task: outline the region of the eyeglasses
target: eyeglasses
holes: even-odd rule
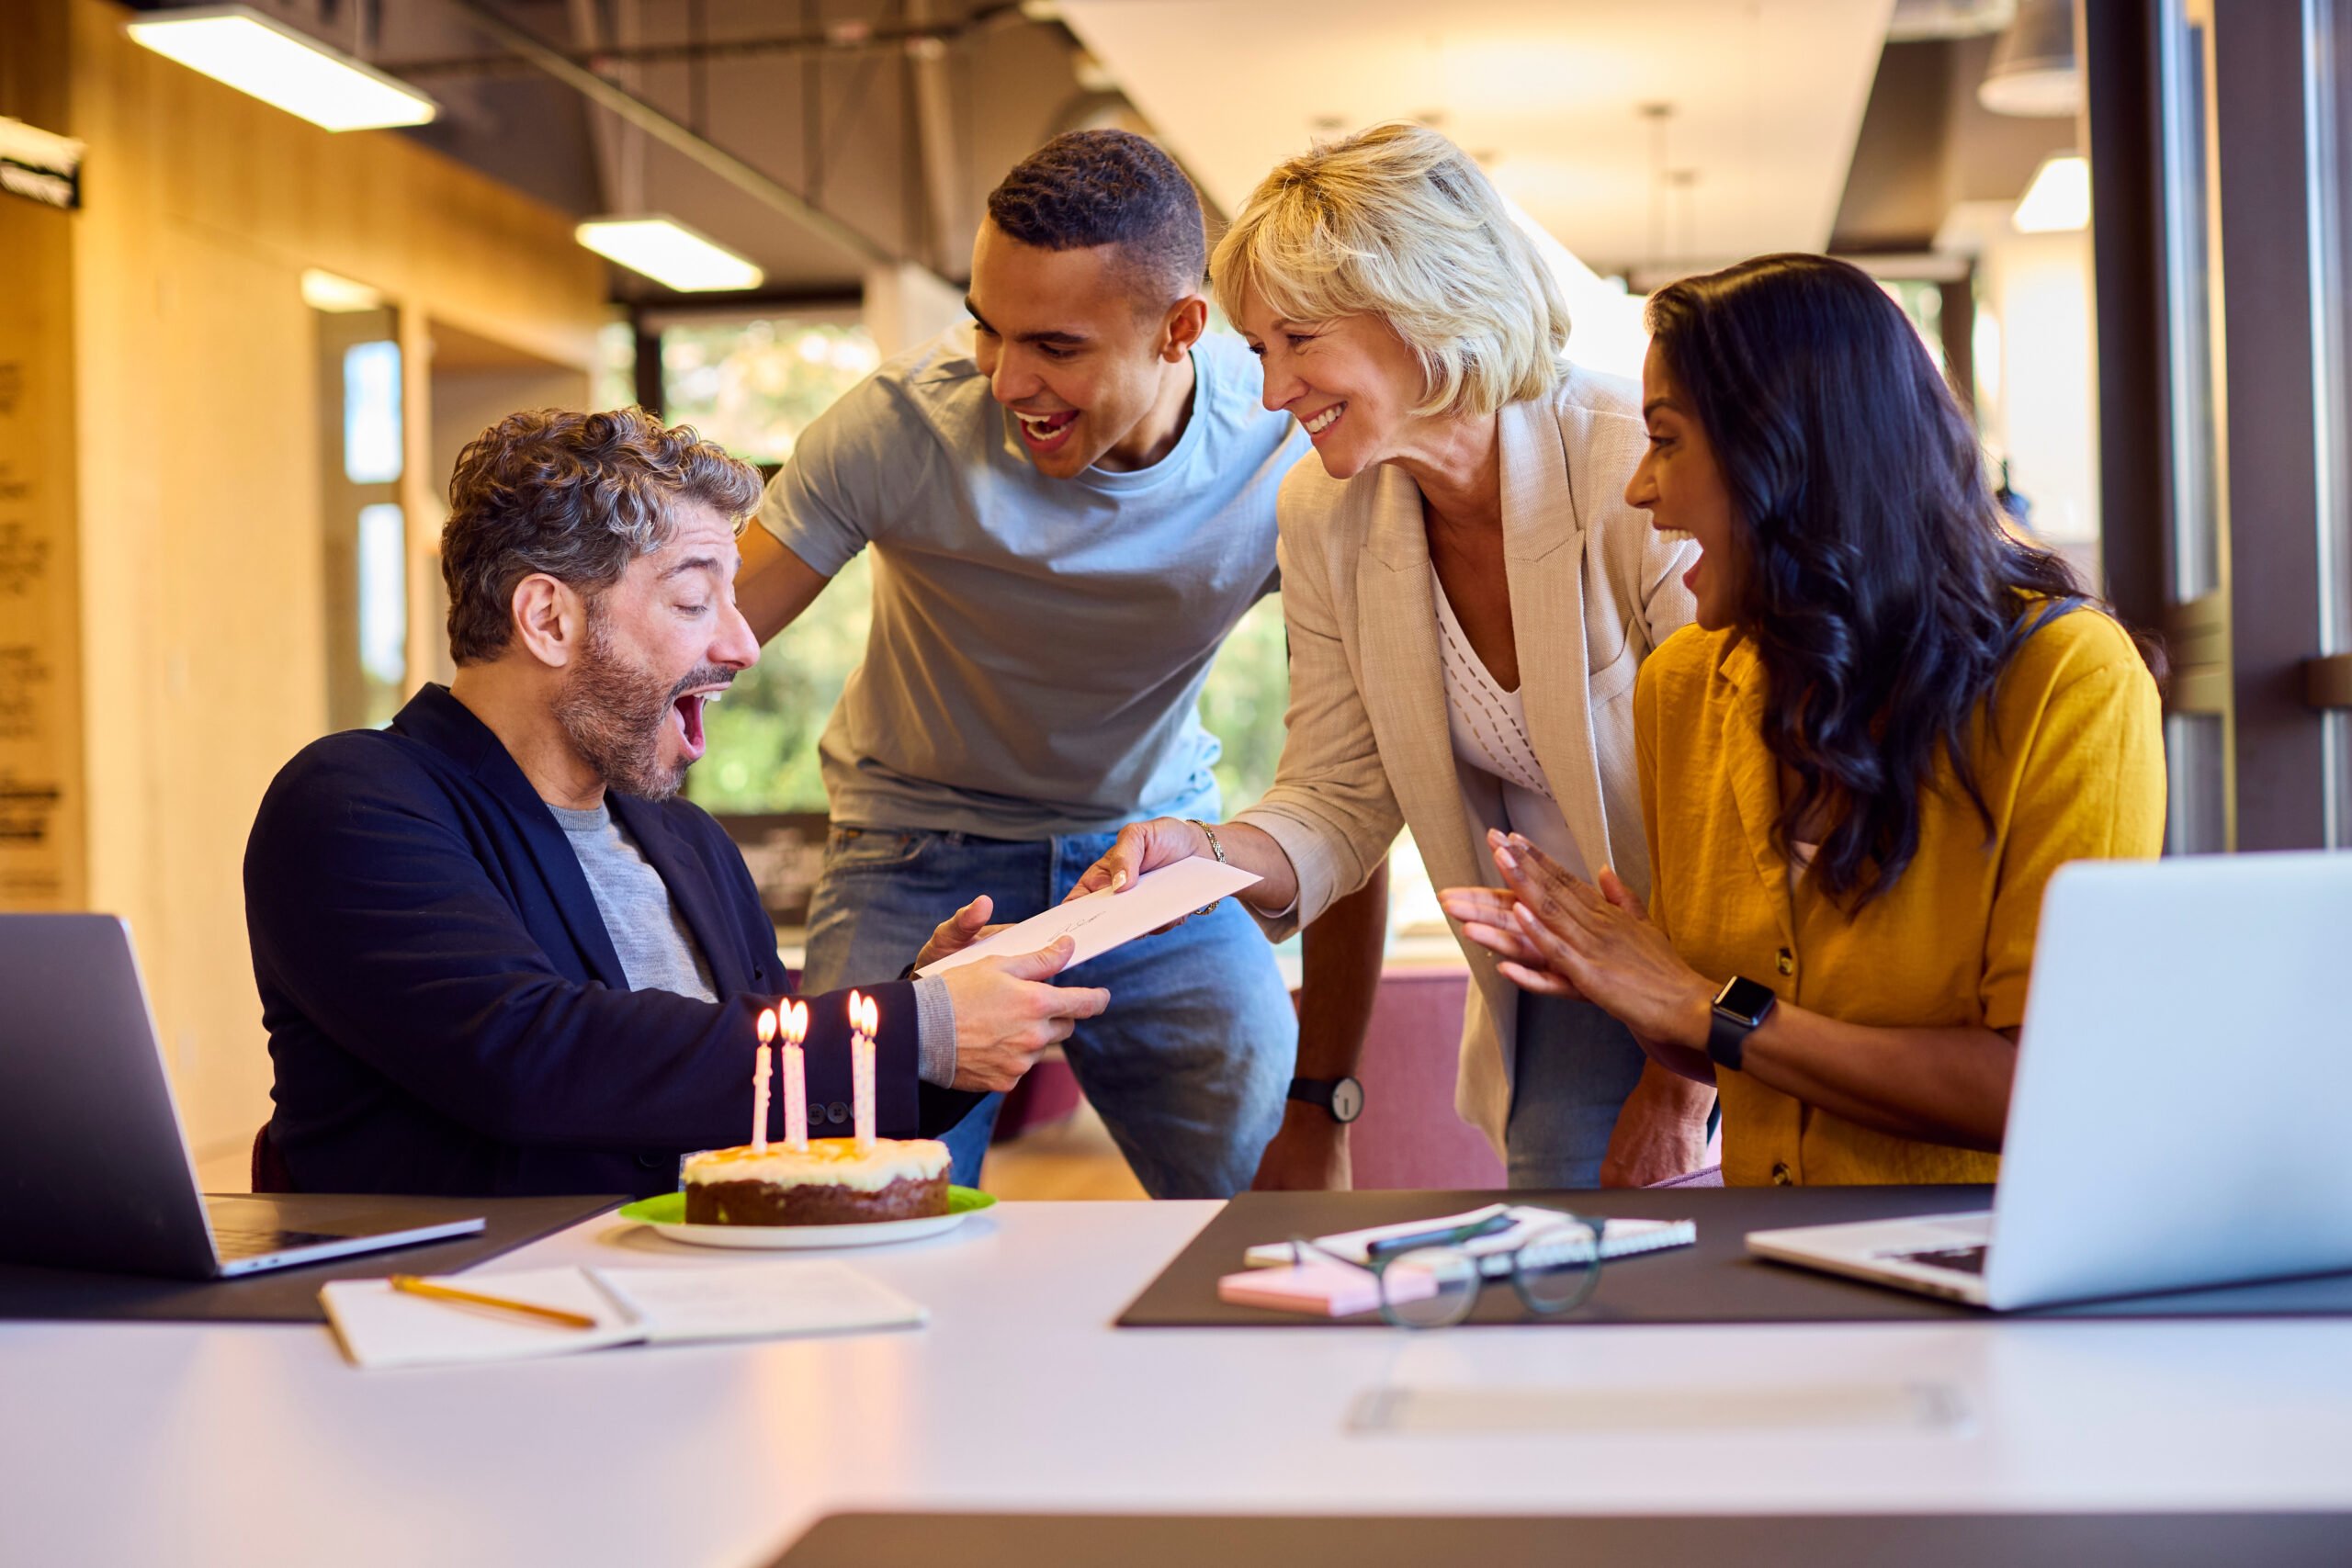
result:
[[[1304,1264],[1311,1257],[1370,1271],[1378,1285],[1381,1317],[1391,1325],[1412,1329],[1442,1328],[1467,1319],[1487,1280],[1505,1277],[1529,1313],[1546,1318],[1572,1313],[1589,1301],[1599,1284],[1602,1263],[1600,1242],[1602,1223],[1565,1213],[1514,1248],[1474,1252],[1465,1243],[1495,1227],[1471,1226],[1436,1235],[1443,1239],[1404,1238],[1407,1246],[1371,1246],[1367,1261],[1348,1258],[1306,1238],[1292,1238],[1293,1265]]]

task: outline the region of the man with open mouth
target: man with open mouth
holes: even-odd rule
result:
[[[1060,136],[1022,162],[991,194],[973,254],[967,324],[888,363],[804,431],[745,536],[741,604],[763,640],[790,623],[859,550],[877,551],[870,640],[820,743],[833,829],[811,906],[807,963],[812,985],[854,984],[898,973],[908,953],[971,892],[989,893],[998,920],[1023,919],[1057,903],[1122,825],[1156,815],[1214,817],[1218,746],[1198,719],[1200,689],[1224,637],[1252,604],[1276,588],[1274,493],[1307,446],[1292,419],[1260,407],[1257,368],[1231,333],[1207,332],[1204,234],[1198,196],[1172,161],[1140,135],[1099,130]],[[1115,998],[1068,1043],[1069,1061],[1146,1189],[1155,1196],[1220,1197],[1250,1185],[1284,1111],[1300,1029],[1270,951],[1247,918],[1232,907],[1089,963],[1078,973]],[[1350,941],[1355,995],[1306,1000],[1306,1026],[1361,1029],[1385,911],[1385,889],[1365,918],[1327,919],[1309,942]],[[995,1115],[989,1103],[948,1137],[960,1181],[975,1181]]]
[[[739,528],[760,494],[756,471],[686,430],[634,409],[594,414],[540,411],[509,415],[467,446],[457,462],[442,551],[454,680],[422,688],[389,727],[316,740],[280,772],[258,812],[245,863],[248,926],[275,1070],[275,1111],[255,1167],[300,1190],[474,1195],[670,1191],[684,1153],[748,1141],[757,1016],[787,988],[774,931],[743,860],[713,819],[677,794],[705,744],[704,711],[759,654],[734,597]],[[910,982],[877,976],[876,1122],[883,1136],[944,1131],[1108,1002],[1102,990],[1046,984],[1069,957],[1060,946]],[[807,1095],[815,1135],[848,1135],[853,1095],[846,997],[809,997]],[[925,961],[966,944],[978,922],[968,919],[933,931]],[[777,1096],[767,1135],[783,1134]]]

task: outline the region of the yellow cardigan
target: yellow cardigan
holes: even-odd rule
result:
[[[1992,698],[1992,737],[1980,725],[1972,755],[1992,831],[1940,763],[1937,788],[1922,791],[1919,851],[1894,887],[1851,916],[1804,877],[1794,888],[1770,832],[1781,803],[1777,763],[1761,739],[1768,680],[1753,646],[1733,633],[1685,628],[1642,663],[1634,704],[1639,780],[1653,871],[1650,913],[1686,963],[1719,982],[1736,973],[1770,986],[1784,1001],[1864,1026],[2015,1026],[2021,1021],[2043,886],[2060,863],[2084,858],[2154,858],[2163,845],[2165,780],[2158,693],[2133,644],[2111,618],[2086,607],[2045,622],[2015,653]],[[1998,1156],[1886,1134],[1838,1118],[1731,1071],[1719,1074],[1725,1182],[1733,1185],[1992,1181]]]

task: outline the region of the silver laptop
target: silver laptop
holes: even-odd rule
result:
[[[2061,868],[2045,895],[1994,1211],[1752,1233],[1747,1244],[1758,1255],[2000,1310],[2352,1269],[2352,852],[2196,856],[2153,863],[2085,862]]]
[[[482,1217],[448,1219],[445,1203],[428,1222],[399,1199],[200,1195],[126,924],[108,915],[0,914],[0,1261],[194,1279],[220,1278],[480,1232]]]

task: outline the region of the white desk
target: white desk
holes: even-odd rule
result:
[[[1002,1204],[950,1237],[843,1257],[931,1306],[927,1330],[854,1338],[605,1353],[500,1367],[361,1373],[345,1365],[323,1326],[0,1324],[0,1562],[42,1562],[743,1564],[763,1562],[822,1514],[842,1507],[1451,1512],[2342,1508],[2352,1499],[2352,1321],[2008,1324],[1754,1327],[1477,1328],[1419,1336],[1363,1329],[1114,1330],[1114,1315],[1216,1210],[1208,1203]],[[1357,1436],[1344,1423],[1357,1395],[1378,1385],[1727,1390],[1912,1382],[1948,1385],[1971,1417],[1957,1429],[1697,1429],[1509,1438]],[[714,1263],[733,1256],[673,1247],[608,1216],[485,1266],[485,1273],[566,1261]]]

